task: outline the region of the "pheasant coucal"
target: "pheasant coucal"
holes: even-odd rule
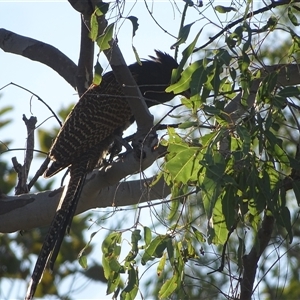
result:
[[[51,177],[66,167],[70,167],[70,180],[65,192],[61,199],[60,203],[45,239],[33,272],[25,299],[31,299],[34,295],[37,285],[41,278],[48,260],[51,268],[53,266],[66,230],[70,227],[77,205],[81,190],[87,173],[93,170],[105,156],[116,137],[120,135],[134,120],[133,116],[121,86],[117,81],[113,72],[108,72],[102,76],[101,85],[90,89],[83,95],[71,111],[53,143],[48,155],[53,162],[45,173],[45,177]],[[178,67],[177,63],[170,55],[156,50],[156,57],[150,56],[150,60],[143,61],[141,66],[137,63],[128,66],[146,102],[148,107],[169,101],[176,95],[164,91],[170,83],[172,70]]]

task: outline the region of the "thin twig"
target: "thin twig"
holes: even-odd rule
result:
[[[18,175],[18,181],[17,185],[15,189],[15,194],[18,195],[26,193],[30,192],[29,191],[27,184],[27,180],[30,167],[33,157],[34,141],[34,132],[36,121],[37,123],[37,118],[32,116],[28,120],[24,114],[23,116],[23,120],[26,126],[27,130],[27,140],[25,156],[23,165],[19,164],[15,156],[14,158],[13,156],[12,161],[13,165]]]
[[[253,12],[249,12],[247,15],[240,18],[226,26],[218,33],[212,37],[210,37],[208,42],[203,45],[199,47],[194,49],[193,52],[194,53],[208,46],[209,45],[218,38],[224,33],[233,27],[241,22],[245,21],[245,19],[247,19],[261,13],[271,10],[271,9],[279,6],[286,5],[291,3],[291,0],[284,0],[280,1],[271,1],[273,2],[269,5],[263,8],[257,10]],[[296,0],[296,1],[293,2],[300,2]]]
[[[37,122],[37,118],[33,116],[29,118],[28,120],[24,114],[23,115],[23,120],[25,123],[27,130],[27,138],[26,149],[24,165],[24,171],[27,179],[28,175],[30,168],[33,157],[34,141],[34,135],[35,125]]]
[[[231,235],[236,228],[239,221],[238,219],[235,224],[232,226],[231,227],[229,232],[228,232],[226,240],[223,246],[221,259],[221,263],[219,268],[215,270],[208,273],[206,274],[209,275],[210,275],[216,272],[222,272],[224,268],[225,264],[225,256],[228,242]]]
[[[38,95],[27,89],[19,85],[12,82],[8,84],[7,84],[4,86],[0,88],[1,91],[3,89],[10,85],[12,85],[24,90],[30,93],[34,96],[40,101],[48,108],[59,124],[61,126],[62,126],[62,122],[59,119],[55,113],[47,103],[43,100]]]
[[[146,1],[147,0],[144,0],[144,3],[149,14],[155,23],[163,32],[176,39],[177,37],[168,32],[167,30],[162,27],[154,17],[152,12],[150,10]]]
[[[28,189],[30,190],[40,176],[42,176],[45,171],[46,170],[48,165],[50,161],[50,159],[47,155],[47,157],[43,163],[29,183],[28,185]]]

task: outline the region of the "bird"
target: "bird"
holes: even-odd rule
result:
[[[134,122],[134,118],[121,85],[116,79],[113,72],[109,71],[103,75],[100,85],[89,88],[80,98],[69,114],[54,141],[49,151],[48,156],[52,162],[44,174],[45,178],[50,178],[65,168],[69,168],[70,174],[70,180],[64,191],[52,222],[48,231],[31,277],[25,299],[32,299],[38,284],[48,263],[52,269],[65,234],[70,228],[86,175],[102,163],[107,153],[117,137],[122,135],[123,131]],[[136,63],[129,65],[128,67],[134,78],[148,107],[169,101],[174,98],[175,93],[164,91],[171,83],[172,70],[178,68],[178,64],[170,54],[155,50],[156,56],[149,56],[150,59],[143,60],[142,64]]]

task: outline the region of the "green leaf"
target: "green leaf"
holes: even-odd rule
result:
[[[173,270],[176,270],[177,275],[178,273],[178,277],[177,286],[180,287],[181,285],[181,280],[184,273],[185,261],[184,263],[183,255],[184,251],[183,242],[181,241],[177,241],[175,238],[174,243],[174,250],[175,254],[173,266]]]
[[[263,102],[267,102],[271,99],[270,95],[272,95],[275,87],[276,87],[277,83],[278,74],[277,72],[273,72],[273,73],[268,74],[263,80],[261,85],[260,86],[257,93],[258,97],[259,100]]]
[[[234,192],[234,188],[231,186],[229,186],[226,190],[226,191],[222,199],[222,211],[224,215],[226,224],[227,230],[230,231],[235,222],[236,213],[235,212],[237,208],[237,201],[236,196]]]
[[[260,212],[265,208],[265,199],[270,199],[272,198],[271,193],[272,193],[270,183],[270,178],[268,173],[266,170],[262,170],[262,178],[260,174],[260,176],[256,176],[256,180],[257,184],[256,186],[259,190],[259,194],[263,197],[261,200],[257,197],[254,199],[257,210]]]
[[[291,28],[289,28],[292,39],[292,44],[287,55],[290,56],[294,55],[296,53],[300,52],[300,36],[295,33]]]
[[[208,105],[203,105],[202,109],[203,109],[204,112],[210,115],[219,115],[221,114],[221,110],[220,109],[215,107],[216,106]]]
[[[96,41],[96,40],[98,36],[98,23],[97,16],[94,12],[91,16],[90,24],[91,28],[90,27],[89,37],[92,41]]]
[[[219,5],[217,5],[216,7],[215,5],[215,10],[219,12],[220,13],[227,13],[233,11],[238,11],[233,7],[227,7]]]
[[[241,58],[239,58],[238,63],[239,63],[239,67],[242,73],[246,73],[244,72],[248,71],[248,68],[250,64],[250,60],[248,55],[245,52],[243,53]]]
[[[220,244],[224,244],[227,238],[228,232],[225,217],[222,211],[222,202],[220,196],[217,200],[213,209],[212,217],[211,221],[209,225],[210,226],[212,227],[214,234],[211,238],[209,237],[208,241],[210,244],[210,242],[216,245]]]
[[[108,25],[104,31],[104,33],[96,39],[97,44],[99,47],[101,52],[102,51],[110,49],[110,44],[109,44],[112,39],[114,28],[114,23]]]
[[[131,237],[132,251],[137,252],[138,250],[138,241],[142,238],[140,234],[141,230],[137,229],[133,231]]]
[[[216,54],[216,58],[220,61],[222,65],[225,64],[223,65],[229,66],[231,61],[232,57],[226,49],[218,49]]]
[[[167,250],[169,261],[172,266],[174,266],[175,259],[174,258],[174,247],[172,239],[171,238],[167,240]]]
[[[102,263],[104,271],[105,279],[106,277],[109,281],[109,278],[114,277],[116,276],[114,271],[119,271],[121,267],[120,268],[120,264],[118,264],[117,260],[120,254],[121,248],[119,245],[121,241],[121,233],[117,232],[112,232],[106,237],[102,243]],[[111,269],[114,268],[114,270]]]
[[[252,44],[252,30],[249,25],[245,22],[244,25],[248,33],[248,36],[245,38],[247,38],[245,43],[244,44],[242,49],[243,53],[246,53]]]
[[[178,275],[176,271],[170,279],[169,279],[164,283],[159,292],[159,295],[158,295],[160,299],[166,299],[176,290],[178,286],[177,282],[178,280]]]
[[[205,103],[206,98],[202,97],[200,97],[201,90],[203,90],[203,85],[207,82],[208,78],[208,69],[203,65],[204,66],[199,66],[199,68],[194,71],[191,75],[190,87],[191,95],[190,100],[193,102],[197,102],[195,103],[194,104],[194,110],[198,108],[199,108],[202,103]]]
[[[198,32],[198,33],[192,42],[182,53],[182,58],[177,69],[173,70],[172,74],[171,83],[177,82],[180,77],[180,75],[187,61],[193,52],[194,49],[201,32],[202,32],[203,28]]]
[[[300,87],[292,86],[288,86],[290,87],[286,87],[279,91],[277,95],[284,97],[292,97],[299,96],[300,92]]]
[[[191,23],[187,25],[186,25],[180,29],[180,31],[178,35],[177,42],[172,45],[171,44],[171,49],[173,49],[179,46],[180,44],[185,43],[186,39],[187,40],[190,30],[191,26],[196,22],[192,22],[194,23]]]
[[[104,2],[100,1],[102,2],[96,4],[95,14],[98,16],[100,16],[104,15],[108,12],[109,8],[109,3]]]
[[[221,80],[220,81],[220,76],[222,69],[219,64],[219,63],[215,57],[214,66],[214,68],[212,73],[210,74],[213,75],[211,80],[210,82],[212,85],[214,93],[214,97],[216,98],[219,93],[220,86]]]
[[[141,67],[142,63],[139,56],[137,51],[135,47],[132,45],[133,53],[134,51],[135,58],[137,62]]]
[[[83,269],[87,269],[88,267],[87,260],[87,256],[85,255],[81,255],[79,258],[79,263]]]
[[[82,275],[88,279],[92,279],[91,280],[107,284],[107,280],[104,276],[103,270],[103,266],[95,262],[93,262],[92,266],[88,267],[88,269],[83,272],[81,272]]]
[[[202,66],[202,60],[200,60],[193,63],[185,69],[182,73],[180,78],[178,82],[172,84],[168,87],[166,88],[166,92],[173,92],[174,94],[178,94],[189,89],[191,78],[193,73],[201,66]]]
[[[97,233],[98,232],[93,232],[90,236],[90,238],[88,242],[85,246],[80,252],[78,255],[78,260],[80,265],[85,269],[89,268],[88,267],[87,262],[87,258],[85,254],[84,256],[85,251],[89,246],[91,242],[93,239],[93,238]]]
[[[141,261],[142,265],[145,265],[149,260],[153,260],[154,258],[158,258],[162,257],[163,253],[167,246],[167,241],[171,238],[167,235],[159,235],[153,240],[151,242],[146,249]]]
[[[114,259],[113,258],[109,259],[109,266],[111,271],[115,272],[120,273],[120,271],[122,268],[121,264],[116,260],[118,259]]]
[[[199,231],[195,227],[191,226],[192,229],[195,235],[196,239],[200,242],[204,242],[206,241],[205,236],[204,234]]]
[[[181,184],[175,183],[172,187],[172,198],[176,198],[174,199],[172,199],[170,206],[170,211],[167,217],[168,220],[171,220],[177,215],[180,202],[177,198],[182,195],[181,194],[180,190],[181,188]]]
[[[289,159],[285,151],[277,144],[275,145],[274,146],[274,153],[276,154],[276,158],[277,158],[279,162],[287,166],[291,166],[289,164]]]
[[[278,19],[274,16],[272,16],[268,19],[267,24],[260,28],[258,32],[259,32],[272,31],[275,29],[278,22]]]
[[[97,3],[95,10],[91,16],[90,24],[91,28],[89,33],[89,37],[93,40],[91,41],[96,41],[96,40],[98,36],[99,27],[98,22],[98,17],[99,17],[106,14],[109,8],[109,3],[106,3],[102,2],[98,4]]]
[[[221,193],[224,182],[224,176],[223,176],[225,169],[225,164],[224,157],[218,152],[211,153],[207,152],[203,157],[200,163],[204,168],[199,177],[199,183],[202,193],[202,198],[205,211],[209,220],[212,216],[212,214],[215,204]]]
[[[109,294],[114,292],[119,286],[121,280],[120,273],[115,272],[111,272],[110,276],[106,279],[108,280],[107,284],[107,288],[106,293]]]
[[[177,182],[185,184],[189,182],[198,181],[198,174],[200,167],[199,160],[201,159],[202,155],[199,150],[200,149],[195,147],[191,147],[176,153],[175,156],[166,162],[165,167],[171,175],[173,179],[173,182]]]
[[[126,18],[131,21],[133,27],[132,38],[135,36],[136,32],[137,31],[139,26],[138,22],[138,18],[134,16],[130,16]]]
[[[216,137],[218,133],[217,131],[213,131],[215,132],[211,132],[204,135],[200,138],[200,142],[203,146],[204,147],[209,147],[210,145],[208,144],[213,143],[213,142]]]
[[[299,22],[298,22],[297,18],[292,11],[292,8],[290,7],[288,7],[288,16],[290,20],[294,26],[299,26]]]
[[[281,144],[281,140],[280,140],[270,131],[265,131],[264,133],[269,143],[268,152],[272,154],[279,162],[289,167],[290,165],[290,161],[286,153],[281,147],[279,144]]]
[[[168,150],[170,154],[166,159],[167,160],[171,157],[175,156],[174,155],[174,154],[187,149],[188,147],[188,146],[177,133],[176,133],[174,128],[169,127],[167,131],[168,131],[168,135],[169,139],[168,143],[164,143],[164,146],[168,146]]]
[[[243,142],[243,153],[246,154],[250,151],[251,139],[251,137],[249,131],[244,126],[238,125],[237,128],[237,133],[240,137]]]
[[[160,276],[164,269],[166,261],[166,254],[165,252],[159,262],[157,269],[157,276]]]
[[[144,236],[145,244],[148,245],[150,244],[152,238],[152,234],[150,228],[145,226],[144,227]]]
[[[94,74],[93,83],[94,85],[99,86],[102,80],[102,75],[103,69],[99,62],[97,61],[96,65],[94,67]]]
[[[137,270],[132,266],[128,269],[128,281],[126,286],[122,292],[120,296],[120,299],[125,300],[134,300],[138,292],[138,284],[139,286],[138,274]]]
[[[181,129],[187,129],[192,127],[196,127],[200,124],[198,122],[188,121],[182,123],[180,124],[179,124],[178,128]]]
[[[11,106],[7,106],[1,109],[0,110],[0,115],[4,115],[4,114],[13,110],[13,107]]]
[[[114,248],[115,248],[117,244],[120,244],[121,240],[121,236],[123,235],[119,232],[112,232],[106,237],[102,243],[102,250],[103,254],[111,253],[114,252]]]
[[[218,198],[220,194],[220,185],[213,179],[211,179],[207,177],[205,177],[203,181],[201,183],[202,196],[205,212],[207,216],[208,220],[209,219],[211,218],[213,209]]]

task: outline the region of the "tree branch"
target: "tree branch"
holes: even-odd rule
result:
[[[243,268],[244,266],[243,274],[243,278],[241,284],[241,292],[240,299],[245,300],[250,300],[253,292],[253,286],[256,274],[257,264],[259,260],[261,255],[264,251],[268,244],[270,240],[274,225],[274,216],[268,216],[266,213],[263,221],[262,225],[257,234],[256,241],[249,254],[243,256]]]
[[[78,63],[78,67],[76,77],[76,83],[79,96],[80,98],[91,84],[93,77],[93,69],[94,49],[94,45],[93,41],[89,37],[89,19],[82,15],[81,20],[81,36],[80,53]]]
[[[48,66],[55,71],[61,76],[76,90],[76,85],[75,74],[77,74],[77,67],[75,63],[71,60],[64,54],[56,48],[50,45],[34,39],[27,37],[19,35],[15,33],[2,28],[0,28],[0,47],[3,51],[20,55],[30,59],[36,61],[40,62]]]
[[[99,1],[90,0],[85,2],[76,0],[69,0],[69,2],[74,9],[81,13],[81,38],[80,51],[78,63],[78,71],[76,75],[76,79],[78,92],[80,97],[88,89],[92,82],[93,76],[94,52],[94,48],[95,44],[89,36],[90,30],[90,22],[91,16],[95,9],[95,6]],[[98,21],[99,35],[101,35],[107,25],[107,22],[104,17],[97,17]]]
[[[119,181],[129,175],[136,173],[149,167],[157,158],[161,154],[159,149],[152,152],[152,147],[144,147],[144,151],[147,151],[145,158],[140,165],[140,158],[136,156],[134,152],[126,153],[124,157],[114,162],[109,166],[100,169],[88,174],[79,202],[76,214],[79,214],[90,209],[98,207],[117,206],[123,206],[136,204],[166,197],[171,191],[162,178],[152,187],[148,187],[153,178],[142,180],[129,181],[120,183]],[[52,220],[62,193],[63,187],[59,189],[32,194],[25,194],[18,196],[7,197],[0,199],[0,232],[5,233],[34,228],[48,225]]]
[[[33,157],[34,141],[34,133],[35,127],[37,120],[37,118],[32,116],[28,120],[24,114],[23,116],[23,120],[26,126],[27,130],[27,136],[26,151],[25,158],[23,166],[17,163],[17,161],[15,157],[12,159],[13,163],[15,169],[18,174],[18,183],[15,189],[15,194],[18,195],[25,193],[28,193],[27,179]]]
[[[6,217],[1,219],[1,231],[6,232],[38,226],[49,223],[54,214],[57,203],[53,204],[60,196],[62,189],[58,189],[57,191],[41,193],[34,195],[22,195],[17,203],[14,198],[7,199],[0,202],[1,207],[1,214]],[[107,197],[112,202],[118,203],[117,198],[118,192],[122,186],[122,199],[125,197],[124,192],[126,190],[124,186],[128,186],[130,194],[128,198],[127,204],[136,204],[139,199],[133,197],[132,194],[137,192],[131,188],[135,183],[119,183],[119,181],[128,175],[143,170],[147,164],[145,161],[150,159],[152,163],[158,158],[159,152],[153,157],[151,149],[153,145],[148,145],[144,144],[145,159],[141,160],[141,158],[135,156],[134,152],[126,155],[125,159],[114,163],[107,169],[102,169],[89,175],[82,193],[81,199],[89,198],[95,200],[99,194],[99,190],[106,188],[106,192],[113,191],[113,197]],[[76,65],[72,62],[58,50],[51,46],[35,40],[15,34],[4,29],[0,31],[0,44],[3,50],[24,56],[41,62],[49,66],[55,70],[67,80],[74,87],[76,86],[74,74],[79,74]],[[123,87],[128,102],[137,121],[139,136],[145,137],[153,126],[153,117],[150,113],[132,75],[129,70],[116,43],[112,41],[112,48],[105,52],[108,58],[117,79]],[[88,34],[87,26],[82,39],[82,50],[80,58],[82,70],[90,69],[91,63],[91,44],[88,45],[89,49],[85,52],[84,45],[86,45]],[[80,1],[70,0],[71,5],[82,13],[84,17],[82,26],[86,25],[86,21],[89,17],[95,4],[93,1],[88,1],[89,5],[82,6]],[[12,229],[5,229],[9,223],[9,220],[15,220],[19,220]],[[52,198],[52,201],[46,201],[51,207],[46,207],[45,202],[38,199]],[[77,213],[87,209],[85,205],[79,205]],[[23,222],[18,218],[11,216],[18,210],[16,214],[24,217]],[[71,72],[62,72],[68,69],[66,65],[73,68]],[[100,179],[95,187],[94,177]],[[57,57],[61,57],[61,61],[56,65]],[[141,198],[140,188],[136,188],[139,193],[138,198]],[[89,207],[97,207],[94,201]],[[73,77],[64,77],[71,73]],[[54,61],[49,59],[50,55],[51,58],[56,57]],[[41,48],[45,48],[41,56]],[[109,205],[105,202],[105,206]],[[15,211],[14,207],[18,207]]]

